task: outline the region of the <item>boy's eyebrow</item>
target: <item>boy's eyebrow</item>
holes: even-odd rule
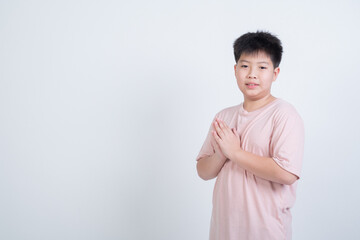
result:
[[[265,61],[260,61],[262,62],[256,62],[259,63],[265,64],[269,65],[269,63]],[[241,62],[245,62],[249,63],[249,61],[245,60],[238,60]]]

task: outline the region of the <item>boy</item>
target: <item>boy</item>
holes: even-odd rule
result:
[[[291,208],[295,203],[297,181],[300,176],[303,155],[304,141],[304,130],[303,121],[293,106],[284,100],[271,95],[271,85],[276,79],[280,71],[279,66],[282,54],[282,48],[280,40],[268,32],[258,32],[252,33],[247,33],[238,38],[233,44],[236,63],[234,67],[238,87],[243,94],[244,100],[241,104],[224,109],[216,114],[206,139],[197,158],[197,172],[202,179],[207,180],[217,177],[213,194],[213,207],[210,228],[210,240],[291,240]]]

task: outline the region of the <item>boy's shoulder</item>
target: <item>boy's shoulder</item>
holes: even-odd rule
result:
[[[278,102],[277,100],[277,109],[280,111],[288,112],[292,112],[297,113],[297,111],[294,105],[283,99],[279,98],[277,98]]]
[[[237,113],[239,110],[242,104],[242,103],[228,107],[225,108],[221,110],[216,113],[216,117],[223,118],[225,116],[233,115]]]
[[[285,100],[281,99],[278,99],[278,100],[274,107],[274,114],[275,119],[282,120],[290,120],[290,119],[298,121],[303,122],[302,118],[293,104],[290,103]]]
[[[289,113],[297,113],[297,111],[296,109],[292,104],[285,100],[280,98],[277,98],[277,101],[275,105],[275,109],[280,112]]]

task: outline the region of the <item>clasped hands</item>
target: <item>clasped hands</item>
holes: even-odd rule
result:
[[[233,159],[233,158],[236,153],[236,152],[241,151],[240,144],[240,137],[237,132],[234,128],[230,129],[225,122],[217,118],[216,117],[213,123],[213,125],[215,130],[211,131],[216,141],[215,144],[215,152],[221,156],[222,156],[229,159]]]

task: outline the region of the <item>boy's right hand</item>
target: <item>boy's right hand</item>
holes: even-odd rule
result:
[[[222,152],[220,147],[213,136],[212,136],[211,140],[211,144],[213,145],[215,151],[214,155],[217,156],[215,157],[221,161],[225,161],[227,158]],[[214,130],[215,128],[215,124],[216,124],[214,120],[213,124]]]

